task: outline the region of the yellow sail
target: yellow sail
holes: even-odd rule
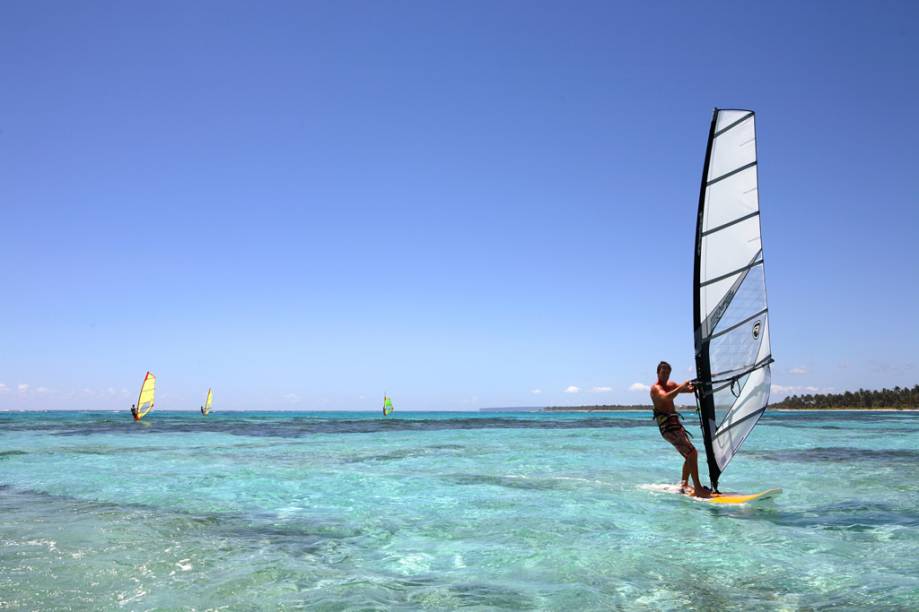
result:
[[[201,410],[204,415],[208,415],[211,409],[213,398],[212,389],[209,388],[206,399],[205,403]]]
[[[139,420],[153,409],[155,392],[156,377],[152,373],[148,371],[143,381],[136,407],[136,412],[134,416],[135,420]]]

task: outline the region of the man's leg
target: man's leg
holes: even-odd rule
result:
[[[680,485],[680,493],[689,493],[688,478],[691,471],[690,454],[694,449],[683,431],[678,430],[674,431],[672,430],[664,433],[665,439],[672,444],[684,459],[682,470]]]
[[[698,454],[695,448],[693,446],[691,454],[687,458],[687,462],[689,465],[689,470],[693,483],[695,496],[705,498],[710,497],[710,493],[702,484],[699,478],[698,469]]]
[[[680,486],[681,492],[687,492],[688,488],[688,479],[690,472],[690,465],[689,460],[690,459],[686,458],[683,465]]]

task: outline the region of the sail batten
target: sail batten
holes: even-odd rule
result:
[[[758,260],[740,268],[713,278],[707,280],[701,283],[701,288],[729,278],[746,271],[758,265],[763,263],[763,260]]]
[[[754,167],[757,163],[756,160],[745,165],[730,171],[714,179],[710,180],[706,185],[711,186],[717,183],[743,171]]]
[[[759,215],[759,211],[758,210],[751,213],[742,216],[727,222],[721,225],[705,231],[702,235],[704,237],[711,234],[718,232],[738,223],[748,220]]]
[[[720,129],[714,133],[714,137],[716,138],[722,134],[742,123],[746,120],[754,116],[754,112],[750,112],[745,115],[739,119],[738,119],[729,125]]]
[[[760,220],[755,122],[755,114],[748,110],[717,110],[713,113],[702,176],[697,223],[694,274],[694,329],[700,426],[703,434],[711,484],[717,490],[719,478],[767,408],[771,383],[769,326]]]

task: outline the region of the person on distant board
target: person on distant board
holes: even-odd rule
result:
[[[658,381],[651,387],[650,393],[653,404],[653,415],[659,427],[662,437],[674,446],[684,459],[680,484],[680,492],[705,499],[711,496],[711,491],[700,483],[698,472],[698,454],[681,422],[674,405],[674,399],[678,394],[695,392],[692,383],[688,380],[681,384],[670,381],[671,365],[665,361],[661,361],[657,368]],[[693,487],[688,486],[688,476],[692,477]]]
[[[135,405],[132,405],[131,410],[132,415],[136,421],[138,418],[138,413],[137,409]]]

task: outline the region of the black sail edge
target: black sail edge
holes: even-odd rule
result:
[[[700,425],[702,430],[711,486],[717,492],[721,471],[717,463],[713,449],[714,432],[709,425],[715,422],[715,409],[712,385],[709,349],[709,338],[703,338],[703,331],[701,323],[701,305],[700,300],[702,240],[708,174],[719,111],[716,107],[713,114],[708,138],[702,175],[697,217],[694,263],[693,308],[693,321],[695,344],[696,376],[696,395]]]

